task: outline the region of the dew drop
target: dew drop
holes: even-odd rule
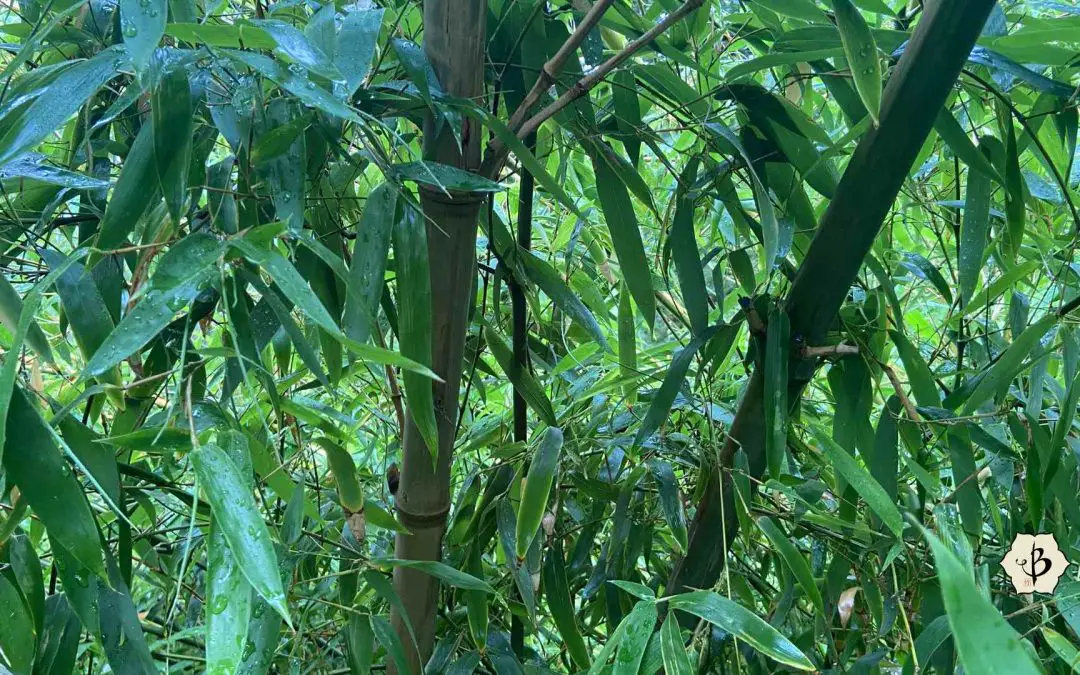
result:
[[[130,38],[136,37],[138,35],[138,31],[137,27],[133,24],[129,24],[124,27],[123,32],[124,36]]]
[[[254,654],[256,647],[255,643],[251,640],[248,640],[245,645],[244,651],[242,657],[245,661],[249,658]]]
[[[225,611],[228,606],[228,597],[223,595],[215,598],[208,608],[209,612],[216,615]]]

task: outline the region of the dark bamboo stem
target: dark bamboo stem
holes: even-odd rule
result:
[[[816,235],[799,270],[785,305],[790,318],[791,334],[801,336],[807,344],[821,344],[837,314],[936,117],[951,90],[992,7],[994,0],[958,0],[930,3],[884,92],[879,126],[870,130],[861,140],[822,219]],[[763,379],[760,369],[754,369],[721,453],[722,480],[710,473],[690,531],[688,554],[674,567],[665,591],[669,595],[691,588],[711,588],[719,578],[727,549],[738,531],[730,471],[735,452],[741,447],[748,457],[751,475],[759,478],[765,469]],[[796,406],[802,391],[815,371],[814,363],[794,363],[789,382],[789,401]]]

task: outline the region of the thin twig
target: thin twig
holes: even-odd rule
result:
[[[544,67],[533,89],[515,112],[509,126],[519,139],[523,140],[533,133],[546,121],[586,94],[612,71],[640,49],[651,42],[670,27],[695,10],[702,4],[703,0],[689,0],[640,37],[626,45],[623,49],[579,80],[556,100],[522,123],[519,118],[524,116],[536,101],[531,99],[538,86],[546,82],[540,92],[546,90],[554,81],[557,71],[549,72],[549,64],[559,58],[564,61],[584,38],[581,29],[598,8],[606,9],[610,2],[598,1],[572,36]],[[505,145],[495,139],[489,147],[479,173],[493,179],[500,172],[509,152]],[[571,46],[580,33],[580,38]]]

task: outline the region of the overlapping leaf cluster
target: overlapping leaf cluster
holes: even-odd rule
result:
[[[1068,673],[1079,667],[1080,613],[1075,565],[1054,596],[1016,597],[997,565],[1017,532],[1051,532],[1071,559],[1080,561],[1080,437],[1074,425],[1080,392],[1077,105],[1080,15],[1073,6],[1029,0],[996,7],[823,345],[789,331],[785,297],[857,143],[874,132],[891,102],[882,89],[924,13],[919,4],[885,0],[707,0],[540,127],[533,150],[505,122],[588,8],[527,0],[490,1],[485,102],[448,97],[424,55],[420,4],[66,0],[6,7],[0,121],[0,321],[0,672],[362,672],[405,664],[414,638],[388,621],[402,601],[389,582],[394,567],[415,567],[442,580],[437,645],[425,672],[869,672]],[[434,256],[416,187],[490,194],[481,218],[454,471],[454,497],[441,562],[396,560],[394,503],[384,480],[409,417],[433,452],[438,444],[432,349],[430,258]],[[763,371],[767,434],[760,469],[741,451],[731,461],[738,533],[717,587],[667,595],[674,562],[694,552],[687,519],[699,511],[751,369]],[[681,6],[675,1],[614,2],[544,96],[558,96]],[[467,117],[512,154],[504,176],[483,176],[422,159],[424,116],[459,133]],[[529,365],[518,364],[510,345],[509,285],[517,283],[527,297]],[[537,181],[531,251],[511,235],[526,171]],[[512,443],[513,391],[528,403],[532,441]],[[800,393],[788,388],[810,351],[826,361]]]

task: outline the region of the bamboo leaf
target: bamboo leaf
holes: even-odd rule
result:
[[[673,613],[669,614],[665,620],[660,631],[661,646],[665,672],[669,675],[691,675],[695,672],[687,648],[684,644],[678,622]]]
[[[707,591],[696,591],[673,596],[667,599],[669,608],[686,612],[703,619],[746,642],[763,654],[783,664],[801,670],[814,670],[815,666],[799,649],[771,626],[754,614],[740,605],[716,593]]]
[[[23,303],[20,296],[5,276],[0,276],[0,323],[13,334],[17,333],[20,318],[23,311]],[[54,358],[47,337],[40,327],[36,322],[31,322],[26,333],[26,343],[40,356],[48,363],[54,363]]]
[[[349,270],[349,280],[344,311],[343,326],[346,336],[364,344],[369,339],[384,284],[384,277],[391,236],[397,217],[397,190],[391,183],[381,183],[368,196],[361,219],[357,225],[357,239]]]
[[[763,516],[756,519],[758,526],[769,540],[773,547],[779,554],[818,612],[824,613],[824,605],[821,595],[809,566],[803,556],[796,548],[780,528],[769,517]]]
[[[595,317],[576,294],[571,291],[553,267],[530,252],[522,250],[517,255],[526,274],[558,307],[582,327],[602,348],[607,349],[608,345],[603,332]]]
[[[680,178],[679,185],[674,197],[676,205],[671,228],[670,241],[672,256],[679,278],[679,284],[690,320],[693,333],[697,334],[707,329],[708,319],[708,299],[703,270],[694,230],[694,204],[696,193],[688,192],[696,179],[699,160],[695,157],[689,161]]]
[[[618,326],[618,351],[621,377],[628,380],[633,380],[639,375],[637,367],[637,349],[633,310],[630,295],[625,284],[621,284],[619,289]],[[636,383],[632,381],[624,386],[624,392],[630,404],[635,402],[637,390]]]
[[[983,152],[976,147],[954,116],[947,108],[943,108],[939,113],[934,123],[934,129],[957,157],[961,159],[969,168],[979,172],[992,179],[999,184],[1004,184],[1004,180]]]
[[[1015,673],[1039,673],[1043,670],[1030,656],[1020,637],[993,605],[975,585],[970,568],[965,568],[953,553],[931,532],[923,530],[934,556],[943,600],[960,660],[968,672],[992,675]]]
[[[835,441],[830,434],[819,428],[814,428],[814,433],[822,447],[823,452],[839,474],[865,500],[867,504],[897,538],[901,538],[903,534],[903,518],[893,501],[881,486],[857,461],[852,455]]]
[[[120,26],[124,44],[138,70],[142,71],[148,66],[151,56],[164,35],[168,12],[167,0],[121,0],[119,5],[120,15]]]
[[[35,643],[33,621],[25,606],[18,590],[6,577],[0,575],[0,616],[5,617],[0,623],[0,650],[15,673],[29,673],[34,659]]]
[[[634,439],[634,446],[639,447],[653,435],[667,417],[694,357],[697,353],[722,326],[722,324],[708,328],[675,354],[659,390],[656,394]]]
[[[637,603],[631,611],[623,620],[623,635],[618,645],[612,675],[636,675],[642,662],[648,642],[654,631],[654,627],[657,619],[657,608],[654,600],[642,600]]]
[[[3,466],[10,481],[17,485],[31,508],[45,526],[50,536],[87,570],[104,578],[105,570],[97,527],[81,487],[67,462],[56,445],[46,424],[19,385],[12,390],[10,402],[6,415],[7,427],[10,431],[6,438],[3,456]]]
[[[999,396],[1009,385],[1019,372],[1024,361],[1036,347],[1042,338],[1056,322],[1056,316],[1047,315],[1027,328],[1017,337],[996,362],[993,363],[981,378],[963,405],[963,414],[968,414],[974,411],[987,400]]]
[[[837,26],[856,89],[875,124],[879,122],[879,109],[881,104],[882,84],[882,76],[876,43],[868,25],[857,8],[848,0],[832,0]]]
[[[255,19],[248,22],[263,31],[274,41],[274,52],[316,74],[333,81],[344,81],[346,78],[329,57],[309,41],[302,32],[287,22],[275,19]]]
[[[489,326],[484,329],[484,336],[493,356],[514,387],[522,396],[545,424],[553,427],[557,425],[557,421],[554,409],[543,388],[537,380],[528,371],[521,368],[513,358],[512,352],[501,336]]]
[[[484,581],[440,562],[427,560],[380,559],[375,562],[403,568],[415,569],[438,579],[454,587],[472,591],[478,591],[493,594],[497,592]]]
[[[314,440],[326,453],[327,461],[334,478],[337,487],[340,503],[347,513],[363,512],[365,505],[363,492],[357,480],[356,468],[351,455],[343,448],[325,437],[321,437]]]
[[[216,518],[211,524],[207,543],[206,604],[206,648],[207,672],[211,675],[227,675],[235,672],[242,661],[247,642],[252,606],[252,588],[241,570],[241,559],[232,554],[220,523]]]
[[[958,260],[958,272],[961,307],[965,306],[972,296],[979,281],[980,273],[982,269],[989,228],[990,199],[992,187],[990,178],[981,173],[969,173],[960,236]]]
[[[920,353],[902,331],[893,330],[889,333],[900,357],[916,400],[921,406],[934,407],[940,405],[941,400],[931,371]]]
[[[384,11],[381,7],[367,10],[353,10],[347,12],[341,22],[338,32],[337,48],[334,57],[334,64],[345,77],[346,85],[346,94],[349,98],[355,93],[370,71],[380,30],[383,22]]]
[[[399,302],[398,332],[401,352],[407,358],[425,365],[431,364],[432,346],[432,300],[428,262],[428,245],[425,225],[412,209],[406,209],[403,216],[394,227],[393,238],[399,298],[408,298],[407,302]],[[416,373],[406,372],[403,377],[405,391],[408,401],[408,413],[421,435],[431,454],[433,465],[437,462],[440,451],[438,425],[435,415],[432,385],[428,379]]]
[[[563,433],[556,427],[549,427],[545,432],[532,459],[525,481],[517,518],[516,535],[516,552],[519,559],[524,558],[539,530],[545,513],[563,442]]]
[[[775,479],[780,477],[787,446],[788,389],[788,366],[790,350],[790,328],[788,316],[783,307],[775,303],[770,310],[765,350],[764,379],[765,412],[766,422],[766,453],[770,476]]]
[[[601,207],[626,284],[639,310],[651,328],[655,319],[655,301],[650,269],[646,257],[640,231],[626,187],[605,160],[592,154],[592,163],[596,179],[596,187]]]
[[[96,245],[100,249],[113,249],[121,246],[149,208],[161,195],[159,182],[155,179],[156,173],[154,156],[155,146],[152,123],[143,126],[133,140],[122,167],[114,190],[99,227]]]
[[[1045,626],[1040,629],[1044,638],[1061,660],[1068,664],[1073,673],[1080,673],[1080,651],[1064,636]]]
[[[154,146],[154,161],[157,177],[171,218],[175,224],[180,222],[187,197],[187,177],[192,149],[194,123],[191,108],[190,91],[187,73],[182,65],[159,64],[163,71],[151,94],[152,118]]]
[[[582,637],[575,618],[573,604],[568,588],[566,568],[563,558],[561,545],[556,543],[546,551],[543,569],[543,587],[548,606],[559,633],[575,666],[580,669],[590,668],[589,652]]]
[[[682,499],[679,494],[677,483],[670,463],[659,459],[651,459],[648,464],[657,485],[659,500],[666,521],[673,534],[681,552],[686,552],[688,544],[686,520]]]
[[[191,454],[192,462],[209,501],[214,515],[234,556],[245,561],[241,568],[245,577],[258,594],[291,626],[285,595],[278,569],[278,562],[268,531],[255,503],[249,484],[234,461],[219,447],[205,444]]]
[[[21,99],[30,102],[19,105],[6,115],[0,137],[0,167],[6,166],[9,162],[36,146],[77,112],[96,91],[116,75],[127,59],[124,52],[116,47],[110,47],[99,52],[90,59],[79,61],[65,70],[53,81]]]
[[[83,377],[98,377],[142,348],[159,334],[174,318],[176,313],[188,305],[199,293],[200,287],[208,277],[209,268],[217,257],[216,252],[202,259],[202,266],[191,267],[189,276],[184,282],[165,291],[152,290],[144,294],[134,309],[130,310],[95,351],[84,368]]]

